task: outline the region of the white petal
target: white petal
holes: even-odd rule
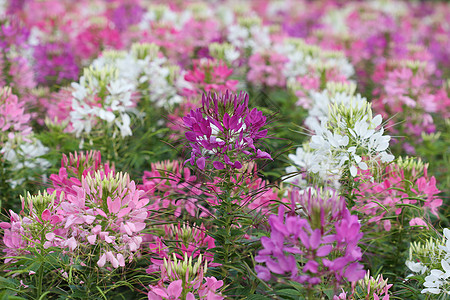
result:
[[[355,177],[357,174],[357,169],[355,165],[352,165],[350,168],[350,172],[352,177]]]
[[[362,170],[367,170],[368,168],[367,164],[364,162],[362,162],[358,164],[359,168]]]
[[[379,114],[373,118],[371,124],[372,122],[372,124],[374,127],[375,128],[379,126],[381,124],[382,120],[382,116]]]

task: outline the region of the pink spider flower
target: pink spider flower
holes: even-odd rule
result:
[[[76,193],[73,187],[76,186],[80,187],[83,176],[84,178],[87,174],[94,175],[96,171],[101,171],[106,175],[111,173],[114,174],[114,164],[110,168],[109,162],[103,163],[101,161],[101,155],[100,151],[91,151],[87,152],[79,152],[71,153],[67,157],[64,153],[61,162],[61,167],[58,174],[51,174],[50,179],[53,185],[53,188],[48,188],[48,192],[52,194],[56,189],[58,198],[63,191],[66,195],[71,194],[75,195]]]
[[[70,89],[62,89],[57,92],[51,94],[47,97],[40,98],[38,101],[44,111],[42,112],[47,117],[53,122],[60,125],[66,124],[66,122],[70,121],[70,114],[72,103],[72,97]],[[70,123],[64,130],[64,132],[71,132],[73,129]],[[39,125],[44,125],[44,119],[38,119]]]
[[[171,240],[175,240],[175,248],[180,250],[183,255],[177,253],[177,257],[181,258],[186,252],[188,256],[195,258],[201,253],[200,248],[207,249],[203,251],[204,259],[210,263],[213,259],[213,254],[207,251],[208,249],[212,249],[216,247],[214,238],[207,235],[205,225],[202,223],[199,228],[185,224],[182,226],[179,222],[178,225],[165,226],[165,235]]]
[[[3,240],[5,247],[3,250],[9,258],[5,259],[5,263],[13,261],[12,257],[30,253],[28,248],[35,248],[36,244],[40,244],[47,248],[51,246],[57,246],[65,249],[68,245],[65,240],[66,232],[61,225],[62,218],[58,214],[56,207],[55,208],[56,193],[50,194],[45,193],[32,196],[28,193],[25,197],[21,197],[22,203],[22,210],[19,215],[10,210],[10,222],[0,222],[0,226],[4,231]]]
[[[119,31],[115,29],[110,27],[108,22],[106,20],[102,23],[90,24],[87,27],[80,31],[73,41],[74,45],[74,52],[76,56],[81,58],[85,60],[91,59],[97,56],[106,48],[121,49],[123,45]]]
[[[215,247],[215,240],[206,234],[206,229],[202,223],[198,228],[185,223],[182,227],[180,223],[178,225],[164,226],[165,234],[161,237],[157,236],[153,236],[149,244],[149,251],[153,256],[151,259],[152,265],[146,270],[149,275],[161,271],[165,260],[169,259],[169,257],[173,255],[176,259],[183,259],[185,256],[195,258],[201,257],[212,266],[218,266],[219,264],[212,263],[213,259],[213,254],[207,251]]]
[[[7,83],[18,92],[17,93],[23,97],[26,96],[31,99],[26,102],[32,102],[32,96],[29,93],[30,90],[36,87],[37,84],[34,77],[36,72],[32,68],[31,63],[24,57],[16,57],[9,60],[10,65],[8,74],[12,80]]]
[[[252,83],[258,85],[266,85],[270,87],[284,87],[286,84],[286,79],[282,71],[284,68],[284,64],[289,60],[284,56],[275,52],[266,52],[264,53],[255,53],[250,57],[248,62],[250,69],[247,75],[247,80]]]
[[[152,199],[152,203],[149,207],[149,211],[156,211],[161,208],[168,209],[174,209],[174,217],[179,218],[185,211],[192,216],[206,216],[209,212],[199,203],[198,199],[203,193],[200,188],[200,184],[197,180],[196,176],[192,175],[188,167],[183,167],[182,162],[174,161],[165,161],[151,164],[151,171],[144,171],[143,184],[138,187],[145,192]]]
[[[24,102],[19,102],[18,97],[11,93],[11,88],[5,87],[0,90],[0,132],[2,133],[0,136],[0,144],[8,139],[11,140],[15,138],[22,138],[27,141],[29,141],[26,137],[31,133],[32,129],[29,125],[31,114],[25,113]],[[5,134],[5,140],[2,138],[3,134]]]
[[[142,231],[146,226],[145,221],[148,215],[147,210],[149,199],[144,196],[144,191],[138,190],[134,182],[130,180],[128,174],[119,173],[114,176],[111,172],[107,175],[97,170],[92,176],[89,172],[81,181],[81,186],[72,186],[75,193],[67,195],[67,201],[62,201],[58,212],[63,218],[64,228],[69,230],[68,237],[72,239],[70,247],[71,252],[80,251],[84,248],[88,248],[94,246],[99,248],[100,256],[97,265],[102,268],[109,261],[114,269],[124,265],[126,260],[132,261],[134,256],[140,249],[143,238]]]
[[[224,62],[214,59],[201,59],[199,60],[194,60],[193,69],[186,72],[185,80],[191,83],[195,86],[195,90],[188,92],[188,94],[200,94],[204,92],[217,92],[224,93],[228,90],[235,92],[238,81],[229,79],[233,72]]]
[[[427,174],[427,167],[425,166],[416,170],[398,165],[394,165],[387,168],[380,183],[373,183],[368,180],[364,180],[361,184],[359,190],[354,193],[357,195],[355,209],[363,213],[369,218],[368,223],[383,224],[385,230],[389,231],[392,225],[390,220],[384,220],[382,223],[382,219],[389,216],[398,216],[403,215],[405,208],[397,205],[400,204],[414,205],[422,208],[421,216],[411,216],[410,223],[411,226],[417,225],[426,226],[426,223],[422,220],[427,210],[438,217],[438,208],[443,204],[443,200],[437,195],[441,192],[436,188],[436,180],[433,175],[430,179]],[[411,198],[407,191],[412,192],[413,196],[423,199],[421,201]],[[370,171],[364,171],[361,178],[367,176],[371,176]],[[408,182],[412,182],[412,187]],[[382,204],[384,208],[379,205]]]
[[[168,299],[180,299],[181,292],[187,292],[187,296],[186,299],[215,299],[220,300],[224,298],[219,290],[223,285],[223,280],[218,280],[214,277],[203,277],[207,270],[207,263],[202,259],[202,255],[199,255],[197,260],[193,259],[185,254],[184,258],[178,259],[174,254],[173,258],[164,259],[164,264],[160,265],[161,279],[156,286],[150,285],[150,290],[148,294],[148,299],[155,300]]]

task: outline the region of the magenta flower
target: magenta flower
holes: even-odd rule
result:
[[[148,299],[151,300],[173,299],[179,299],[180,296],[182,292],[182,280],[176,280],[178,281],[171,282],[167,288],[161,287],[151,287],[151,291],[148,294]]]
[[[58,42],[54,43],[49,43],[36,46],[34,51],[35,67],[37,76],[36,81],[41,84],[47,84],[49,83],[60,84],[64,82],[64,80],[75,80],[78,78],[79,70],[71,45],[65,43]]]
[[[261,237],[262,248],[254,260],[265,265],[258,265],[255,269],[260,279],[268,281],[274,276],[278,277],[282,282],[285,278],[305,284],[310,288],[324,281],[333,283],[337,286],[346,281],[354,282],[364,277],[365,272],[362,265],[358,263],[362,256],[361,250],[357,245],[363,234],[360,231],[360,225],[356,216],[352,216],[345,206],[345,200],[332,193],[330,197],[325,197],[327,191],[322,191],[324,198],[310,190],[300,194],[294,189],[293,206],[300,204],[303,208],[307,218],[285,213],[284,205],[280,205],[278,215],[271,215],[268,220],[271,227],[271,237]]]
[[[266,119],[261,112],[256,109],[249,110],[248,105],[248,95],[242,92],[237,95],[232,95],[228,91],[224,94],[218,95],[204,94],[202,98],[202,107],[191,111],[187,116],[183,118],[184,123],[187,128],[185,135],[192,149],[190,161],[192,165],[196,164],[201,169],[205,169],[207,163],[212,165],[216,170],[229,169],[240,169],[244,163],[258,158],[265,159],[271,159],[271,155],[255,147],[257,141],[267,136],[267,130],[261,130],[266,123]]]
[[[238,81],[236,80],[229,79],[233,72],[223,61],[212,59],[205,59],[201,60],[194,60],[193,70],[188,71],[184,78],[194,86],[193,90],[190,89],[186,90],[187,94],[199,94],[203,92],[207,92],[216,91],[224,93],[228,90],[235,91]]]
[[[121,32],[125,31],[128,27],[132,25],[137,24],[141,21],[143,14],[144,16],[145,9],[139,5],[139,1],[130,1],[126,2],[123,2],[116,8],[110,12],[110,18],[114,24],[117,29]]]
[[[101,155],[100,151],[88,151],[84,152],[79,152],[71,153],[67,157],[64,153],[61,162],[61,167],[58,174],[51,174],[50,179],[53,185],[53,188],[48,188],[48,192],[51,193],[56,190],[58,199],[62,191],[67,195],[69,194],[76,195],[74,188],[75,186],[81,187],[82,178],[89,174],[92,176],[95,172],[100,171],[106,175],[110,174],[115,174],[114,169],[114,165],[110,168],[109,162],[103,163],[101,161]]]

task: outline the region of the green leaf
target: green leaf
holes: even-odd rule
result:
[[[3,293],[0,293],[0,300],[25,300],[28,298],[25,298],[13,295],[9,295],[5,292],[1,292]]]
[[[404,203],[400,203],[395,205],[398,207],[409,207],[413,208],[417,210],[421,210],[421,208],[417,206],[410,204]]]
[[[16,288],[19,284],[17,280],[12,279],[8,278],[0,277],[0,288]]]
[[[375,200],[370,200],[380,206],[382,208],[387,212],[389,212],[387,208],[382,204],[379,202]]]
[[[256,294],[253,295],[250,295],[245,299],[250,300],[270,300],[272,299],[265,296]]]
[[[282,298],[285,299],[291,299],[296,300],[301,299],[301,295],[300,291],[293,289],[283,289],[276,291],[276,294],[281,296],[285,296],[289,298]]]

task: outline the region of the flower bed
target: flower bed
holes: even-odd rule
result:
[[[369,1],[226,1],[196,2],[175,1],[25,0],[0,3],[0,244],[1,256],[0,291],[1,299],[256,299],[444,299],[450,292],[450,225],[448,220],[450,125],[450,5],[443,2]]]

